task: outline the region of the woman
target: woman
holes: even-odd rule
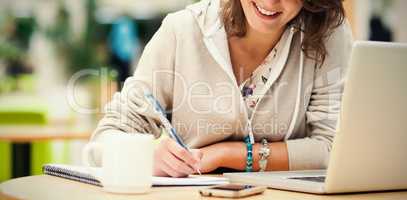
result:
[[[193,149],[191,153],[182,148],[171,139],[163,139],[155,150],[154,165],[154,175],[180,177],[195,173],[198,169],[205,174],[219,168],[228,168],[241,171],[318,169],[326,168],[335,131],[343,86],[343,76],[351,48],[351,35],[349,25],[345,23],[342,0],[203,0],[165,18],[160,28],[145,48],[134,75],[126,80],[123,90],[114,96],[113,100],[107,107],[105,116],[100,122],[91,140],[102,140],[105,132],[114,131],[121,133],[150,133],[158,137],[162,134],[158,118],[147,104],[143,95],[146,90],[151,91],[165,109],[172,114],[172,123],[186,144]],[[95,152],[94,159],[96,165],[100,163],[100,155]]]

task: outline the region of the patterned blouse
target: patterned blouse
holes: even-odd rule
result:
[[[280,50],[286,45],[288,45],[291,43],[287,41],[291,38],[286,35],[290,33],[289,29],[283,34],[285,34],[270,52],[263,62],[254,70],[249,78],[242,83],[239,87],[247,109],[249,119],[251,119],[252,114],[259,100],[264,95],[262,92],[270,76],[273,72],[273,68],[279,59],[287,59],[288,55],[282,55]]]

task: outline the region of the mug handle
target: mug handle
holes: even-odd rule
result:
[[[90,167],[95,167],[96,165],[92,158],[91,160],[91,155],[94,155],[94,152],[97,151],[103,153],[102,145],[98,143],[94,142],[89,142],[84,148],[82,152],[82,161],[85,166]],[[101,157],[103,157],[102,155]]]

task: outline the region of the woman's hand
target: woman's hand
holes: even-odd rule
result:
[[[246,145],[242,142],[223,142],[217,143],[200,149],[203,155],[201,161],[200,169],[202,173],[206,173],[211,172],[216,169],[220,167],[224,167],[239,170],[241,171],[245,169],[246,165]]]
[[[153,172],[154,176],[163,176],[180,177],[184,177],[196,173],[199,166],[200,161],[202,157],[202,154],[200,150],[195,150],[195,149],[190,152],[182,147],[173,140],[169,138],[165,138],[159,145],[155,150],[154,155],[154,165]]]
[[[202,153],[202,157],[199,167],[200,165],[200,171],[203,173],[208,173],[213,171],[220,167],[224,167],[222,166],[224,159],[224,157],[228,155],[226,151],[227,145],[223,143],[218,143],[216,144],[211,145],[201,148],[200,150]]]

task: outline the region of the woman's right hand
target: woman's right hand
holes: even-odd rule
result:
[[[190,152],[182,147],[173,140],[169,138],[167,138],[162,141],[155,150],[154,155],[154,165],[153,172],[154,176],[161,176],[180,177],[184,177],[196,173],[199,168],[199,164],[202,157],[200,150],[195,149]]]

